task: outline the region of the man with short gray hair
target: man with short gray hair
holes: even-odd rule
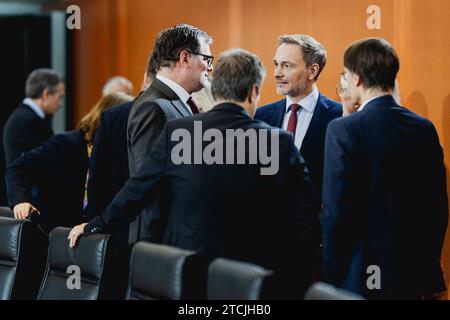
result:
[[[18,107],[11,115],[7,121],[3,133],[3,140],[6,164],[7,166],[20,156],[21,153],[35,148],[39,146],[53,135],[53,131],[50,124],[50,117],[58,111],[61,106],[64,93],[64,81],[62,77],[53,70],[43,68],[32,71],[27,79],[25,89],[26,97]]]
[[[264,66],[256,55],[241,49],[233,49],[222,54],[216,66],[211,88],[214,97],[218,104],[210,111],[168,122],[150,154],[136,175],[130,177],[126,184],[101,216],[95,218],[87,225],[76,226],[71,233],[69,245],[74,246],[81,233],[112,232],[117,225],[134,218],[140,210],[152,203],[159,189],[170,186],[170,200],[168,216],[161,217],[167,222],[163,243],[174,246],[195,251],[209,260],[220,257],[252,262],[275,271],[275,290],[270,297],[285,298],[300,298],[311,280],[313,253],[311,245],[314,216],[312,187],[305,178],[304,169],[292,137],[287,133],[252,118],[259,100],[259,94],[265,74]],[[263,173],[275,161],[277,169],[267,174]],[[264,153],[272,163],[261,160]]]
[[[115,76],[111,78],[105,83],[105,84],[102,91],[102,95],[105,96],[108,94],[116,92],[122,92],[131,96],[134,96],[134,91],[133,93],[134,88],[132,83],[129,80],[122,76]]]

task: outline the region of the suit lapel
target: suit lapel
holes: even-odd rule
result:
[[[187,108],[175,92],[169,87],[158,79],[155,79],[152,84],[151,86],[155,88],[161,92],[164,96],[164,98],[171,101],[171,103],[178,112],[179,113],[183,116],[191,116],[191,114]]]
[[[267,122],[270,123],[274,126],[280,128],[282,128],[283,124],[283,121],[285,113],[286,99],[285,99],[278,101],[270,116],[270,121]]]
[[[301,149],[302,153],[311,148],[313,148],[314,144],[313,142],[316,141],[322,130],[325,115],[329,107],[323,103],[323,96],[319,93],[319,98],[314,111],[313,116],[310,123],[304,138]]]
[[[180,99],[176,100],[172,100],[171,102],[172,104],[179,113],[184,116],[191,116],[192,114],[188,111],[186,106],[184,104]]]

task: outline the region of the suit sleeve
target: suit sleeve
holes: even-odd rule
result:
[[[121,224],[130,222],[139,214],[141,210],[149,206],[153,203],[162,179],[164,178],[167,159],[167,142],[168,136],[166,128],[159,138],[152,151],[147,157],[141,167],[136,174],[130,176],[124,186],[118,193],[102,215],[98,216],[91,220],[85,228],[85,233],[102,232],[112,232]]]
[[[137,107],[130,116],[128,127],[129,160],[130,175],[135,174],[145,162],[153,147],[153,146],[160,135],[164,126],[167,121],[164,113],[160,106],[154,101],[150,102],[145,102]]]
[[[352,192],[356,186],[352,185],[352,169],[354,166],[353,162],[355,158],[354,152],[355,139],[349,134],[349,130],[340,119],[331,122],[328,127],[325,140],[324,165],[323,188],[322,198],[323,202],[323,206],[320,216],[320,222],[322,229],[323,251],[323,274],[326,281],[338,286],[343,279],[344,273],[347,269],[349,252],[354,241],[352,234],[351,227],[354,222],[352,215],[354,211],[351,204]]]
[[[107,204],[104,195],[105,191],[103,186],[109,179],[109,175],[113,172],[109,165],[109,156],[113,155],[110,150],[111,144],[106,133],[107,129],[103,113],[100,119],[100,123],[96,131],[91,156],[89,162],[89,174],[87,190],[88,198],[88,205],[87,210],[89,217],[93,217],[99,215],[106,206]]]
[[[427,176],[430,180],[426,182],[428,187],[427,200],[428,207],[427,210],[429,212],[428,219],[423,219],[424,234],[431,235],[426,239],[430,242],[428,248],[432,248],[427,252],[430,256],[429,261],[433,262],[429,267],[428,274],[437,276],[429,280],[427,284],[430,293],[439,292],[445,290],[445,282],[441,270],[440,259],[448,223],[448,201],[446,181],[446,169],[444,164],[442,148],[440,145],[438,136],[434,126],[430,123],[431,131],[431,135],[427,157],[431,162],[425,166],[427,169]]]
[[[53,138],[48,141],[39,147],[27,152],[25,152],[8,167],[6,174],[8,201],[10,208],[14,207],[17,204],[23,202],[32,202],[31,191],[33,187],[45,182],[46,173],[52,168],[56,158],[63,152],[59,146],[60,144],[56,138]]]

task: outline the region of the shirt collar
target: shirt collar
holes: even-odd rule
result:
[[[187,104],[187,100],[189,99],[190,95],[184,88],[177,83],[170,79],[158,73],[155,77],[162,82],[175,92],[176,94],[181,100],[185,105],[189,107]]]
[[[45,119],[45,114],[41,107],[37,104],[30,98],[25,98],[23,101],[23,103],[32,109],[40,119]]]
[[[317,104],[319,97],[319,92],[317,88],[314,84],[312,92],[309,95],[302,99],[298,102],[293,101],[290,97],[286,97],[286,114],[289,110],[289,108],[292,104],[296,103],[299,104],[302,108],[311,113],[313,113]]]
[[[358,112],[362,111],[367,104],[376,99],[382,96],[380,95],[381,96],[376,96],[371,98],[367,100],[362,104],[361,105],[357,110]]]

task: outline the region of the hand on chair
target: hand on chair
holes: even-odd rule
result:
[[[14,216],[17,219],[21,219],[19,220],[25,219],[29,217],[31,213],[35,212],[39,212],[31,203],[27,202],[17,203],[13,208]]]
[[[68,237],[69,241],[69,246],[73,249],[76,245],[78,238],[84,233],[84,229],[87,224],[88,223],[83,223],[72,228],[72,229],[70,232]]]

